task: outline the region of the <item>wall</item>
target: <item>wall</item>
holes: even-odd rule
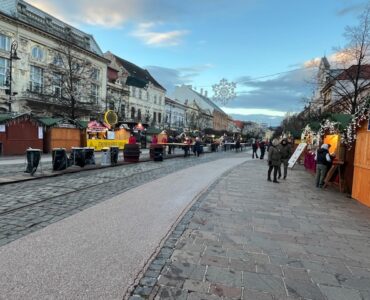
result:
[[[352,197],[365,205],[370,206],[370,142],[370,131],[367,130],[368,122],[366,121],[361,128],[357,133],[356,148],[355,152],[354,167],[354,172],[352,190]]]

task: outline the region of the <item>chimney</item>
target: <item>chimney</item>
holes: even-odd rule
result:
[[[208,97],[208,91],[206,89],[204,92],[204,96],[207,97]]]
[[[200,94],[203,95],[203,88],[200,89]]]

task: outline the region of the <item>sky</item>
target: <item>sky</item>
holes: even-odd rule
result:
[[[218,84],[223,77],[230,82],[236,82],[236,96],[225,105],[217,104],[235,119],[265,122],[272,126],[278,125],[286,113],[299,112],[304,106],[304,99],[312,97],[313,87],[312,82],[317,69],[317,63],[324,54],[330,59],[335,57],[337,47],[344,47],[346,43],[343,34],[346,26],[354,26],[358,24],[358,16],[369,2],[361,0],[200,0],[59,0],[27,0],[33,5],[94,36],[103,52],[109,51],[148,70],[167,90],[169,97],[176,85],[189,84],[198,91],[202,89],[208,91],[208,96],[213,97],[212,86]]]

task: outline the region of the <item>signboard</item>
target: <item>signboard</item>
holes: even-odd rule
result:
[[[114,140],[115,138],[115,132],[113,131],[107,131],[107,139],[110,140]]]
[[[0,132],[6,132],[6,128],[4,124],[1,124],[0,127]]]
[[[93,147],[96,151],[100,151],[101,149],[105,147],[118,146],[120,150],[124,149],[124,145],[128,143],[128,140],[115,140],[97,139],[88,139],[87,142],[87,147]]]
[[[43,139],[43,127],[38,127],[38,139]]]
[[[293,168],[295,164],[304,150],[307,145],[307,143],[300,143],[291,157],[288,162],[288,166],[289,168]]]

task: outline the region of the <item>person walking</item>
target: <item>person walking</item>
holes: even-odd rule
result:
[[[269,167],[268,172],[268,176],[267,180],[271,182],[271,176],[272,170],[274,170],[274,174],[273,172],[274,177],[273,182],[275,183],[279,183],[277,180],[277,175],[279,167],[281,163],[281,156],[280,151],[278,146],[280,142],[276,139],[272,140],[272,144],[269,149],[268,156],[268,165]]]
[[[324,184],[324,180],[329,166],[331,165],[333,156],[332,158],[329,153],[329,149],[330,145],[326,144],[322,144],[320,148],[320,149],[317,150],[315,160],[316,158],[316,187],[318,188],[322,188]]]
[[[195,142],[193,146],[194,154],[194,156],[195,154],[198,158],[201,152],[201,142],[199,137],[196,137]]]
[[[262,140],[259,145],[260,149],[260,159],[263,160],[264,158],[266,147],[266,145],[264,141]]]
[[[256,139],[255,139],[252,144],[252,152],[253,150],[252,155],[253,160],[254,159],[256,155],[256,158],[259,158],[257,152],[258,147],[258,143]]]
[[[283,165],[284,171],[283,175],[283,179],[286,179],[287,176],[288,162],[290,158],[292,153],[291,146],[286,138],[284,138],[281,142],[279,146],[279,148],[281,155],[281,164]],[[279,172],[278,179],[280,179],[282,175],[281,169],[281,166],[280,164],[278,174]]]

